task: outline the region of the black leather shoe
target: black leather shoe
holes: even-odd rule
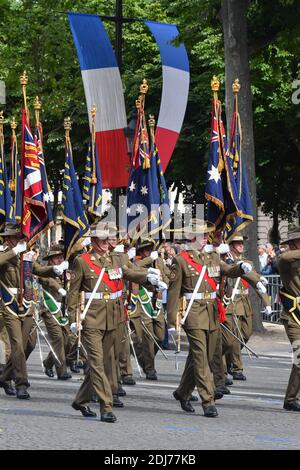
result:
[[[195,395],[191,395],[189,399],[189,401],[198,402],[199,400],[197,396]]]
[[[76,373],[74,374],[79,374],[81,371],[79,367],[76,363],[75,361],[71,363],[70,368],[71,372]]]
[[[122,378],[122,381],[123,385],[132,385],[130,386],[136,385],[136,382],[132,376],[126,376]]]
[[[126,397],[126,391],[121,387],[123,386],[119,386],[118,389],[118,396],[124,397],[125,395]]]
[[[222,399],[223,397],[223,393],[222,393],[216,389],[214,393],[214,400]]]
[[[237,380],[246,381],[247,379],[245,375],[241,372],[233,372],[232,374],[233,380]]]
[[[213,405],[209,406],[204,408],[204,416],[207,417],[217,417],[218,415],[218,413],[216,407]]]
[[[78,405],[76,402],[73,402],[71,406],[72,406],[72,408],[81,412],[84,417],[95,417],[98,415],[94,412],[87,406]]]
[[[283,407],[285,410],[294,411],[300,411],[300,401],[294,401],[296,402],[287,403],[289,402],[284,403]]]
[[[11,396],[15,396],[16,394],[16,389],[11,384],[6,382],[0,381],[0,387],[3,388],[6,394],[6,395]]]
[[[146,379],[151,380],[152,380],[156,381],[157,379],[157,375],[155,371],[151,371],[151,372],[146,373]]]
[[[114,395],[113,398],[113,407],[122,408],[124,407],[124,403],[120,400],[119,399],[117,395]]]
[[[225,380],[225,386],[229,386],[233,385],[233,381],[231,379],[227,378]]]
[[[218,387],[217,385],[216,391],[222,393],[223,395],[230,394],[231,394],[230,390],[224,385],[219,385]]]
[[[195,410],[192,406],[189,400],[184,400],[179,396],[177,391],[174,391],[173,394],[174,398],[179,401],[182,409],[187,412],[195,412]]]
[[[18,399],[29,399],[30,397],[29,393],[27,392],[26,388],[19,388],[21,389],[16,389],[16,395]]]
[[[47,376],[51,378],[55,377],[54,376],[54,372],[52,368],[45,368],[44,371]]]
[[[114,423],[117,419],[115,415],[111,412],[105,412],[107,413],[102,413],[101,416],[100,420],[103,422]]]
[[[66,373],[63,374],[57,377],[58,380],[67,380],[73,377],[72,376],[71,374],[66,372]]]

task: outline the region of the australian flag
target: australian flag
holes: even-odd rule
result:
[[[95,142],[91,142],[89,146],[85,169],[85,174],[83,178],[83,198],[87,201],[86,206],[88,212],[94,215],[98,216],[101,214],[102,202],[102,184],[101,173],[97,150],[97,145],[96,147]]]
[[[38,157],[40,168],[42,182],[43,194],[43,198],[45,205],[47,213],[47,218],[44,223],[40,230],[40,234],[51,228],[54,224],[53,215],[51,205],[51,189],[49,185],[46,171],[45,162],[42,143],[42,126],[40,122],[35,126],[34,139],[38,153]]]
[[[33,245],[36,240],[41,236],[43,228],[48,218],[47,210],[44,200],[42,178],[40,164],[36,144],[30,129],[27,112],[23,109],[22,118],[22,149],[21,170],[21,174],[23,178],[23,195],[22,199],[23,203],[22,211],[21,228],[23,234],[28,240],[29,246]]]
[[[6,223],[11,223],[15,224],[16,222],[14,214],[14,210],[12,200],[6,169],[4,150],[4,141],[2,131],[0,137],[0,228],[2,229]]]
[[[14,129],[13,131],[11,141],[11,157],[10,162],[9,183],[12,199],[13,208],[14,208],[15,219],[17,223],[20,223],[21,219],[22,202],[21,201],[21,170],[19,157],[18,152],[17,139]]]
[[[65,234],[64,238],[65,246],[65,258],[68,259],[71,253],[72,248],[74,244],[89,232],[89,226],[82,199],[81,193],[75,171],[73,161],[71,144],[69,138],[66,138],[66,156],[64,173],[63,184],[62,205],[63,217],[65,225]]]
[[[241,129],[240,116],[237,110],[237,96],[235,96],[233,117],[232,118],[231,137],[230,141],[229,154],[227,158],[229,172],[229,176],[231,181],[231,186],[235,186],[237,198],[236,203],[238,207],[237,215],[233,218],[227,221],[224,231],[224,238],[228,243],[234,237],[236,233],[243,229],[250,223],[253,221],[252,209],[247,180],[246,170],[242,156],[241,138],[242,134]]]
[[[222,231],[226,224],[226,221],[236,216],[238,210],[236,205],[237,195],[236,188],[229,175],[228,162],[227,160],[228,154],[226,135],[221,114],[222,112],[220,100],[214,98],[213,102],[212,111],[211,138],[210,156],[208,166],[206,187],[205,190],[205,196],[208,201],[207,208],[207,220],[214,223],[216,227],[216,231]]]
[[[159,158],[156,146],[153,137],[150,149],[149,140],[144,110],[139,108],[135,136],[131,167],[127,192],[127,216],[128,232],[131,237],[137,237],[143,234],[153,238],[170,222],[169,217],[169,206],[168,193]]]

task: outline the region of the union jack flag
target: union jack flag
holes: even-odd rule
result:
[[[31,132],[27,112],[23,108],[22,117],[22,143],[21,166],[22,202],[23,200],[22,209],[21,229],[23,234],[28,240],[28,245],[32,246],[42,233],[43,228],[48,216],[44,200],[42,178],[40,165],[40,161],[38,157],[38,152],[35,141]]]

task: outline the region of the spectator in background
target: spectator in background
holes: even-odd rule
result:
[[[267,261],[266,264],[262,270],[261,268],[261,274],[264,275],[269,275],[276,274],[278,273],[277,266],[276,253],[271,243],[267,243],[266,246]]]
[[[268,256],[266,252],[265,247],[261,244],[259,245],[258,246],[258,253],[259,259],[260,273],[264,269],[267,263],[267,260]]]

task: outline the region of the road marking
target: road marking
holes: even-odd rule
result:
[[[201,428],[185,426],[169,425],[160,426],[162,427],[160,428],[164,430],[179,431],[183,431],[196,432],[200,432],[202,431]]]

